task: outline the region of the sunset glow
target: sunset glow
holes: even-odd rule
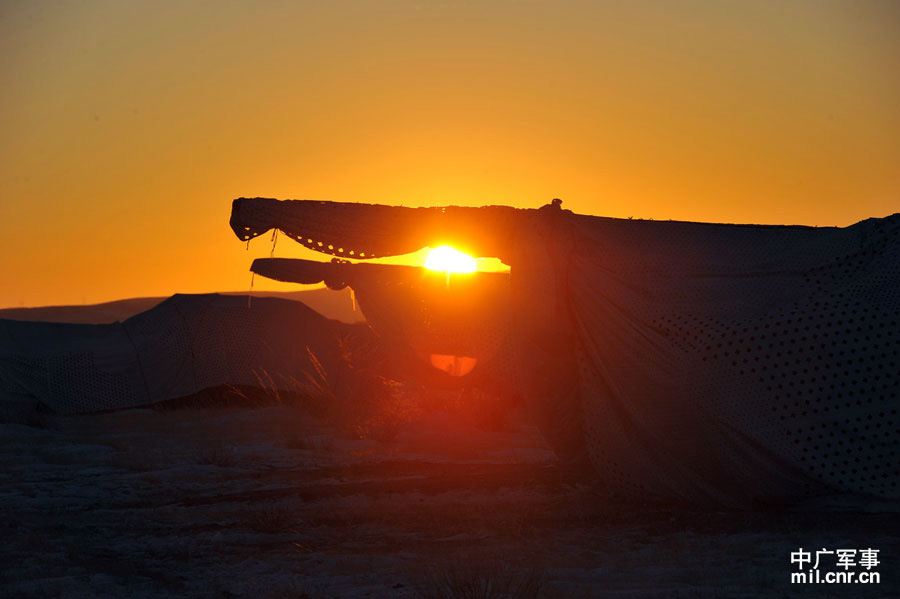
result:
[[[900,13],[896,3],[831,0],[720,2],[516,2],[238,2],[223,0],[211,11],[205,3],[51,2],[6,2],[0,9],[0,77],[4,91],[0,122],[0,251],[4,255],[0,307],[91,303],[122,298],[247,289],[252,258],[271,255],[269,237],[238,245],[227,224],[231,199],[254,196],[413,206],[492,205],[538,208],[558,196],[572,212],[617,218],[843,226],[896,212],[900,195]],[[281,241],[275,256],[317,259],[312,249]],[[295,290],[295,285],[256,279],[256,290]],[[421,265],[418,255],[397,262]]]
[[[470,273],[475,272],[477,265],[476,260],[470,256],[460,251],[448,246],[440,246],[431,250],[425,261],[425,267],[430,270],[451,273]]]

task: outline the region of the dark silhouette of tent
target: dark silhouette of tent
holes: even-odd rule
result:
[[[8,404],[40,402],[57,412],[66,414],[128,408],[194,395],[202,390],[227,385],[296,390],[308,382],[307,373],[313,373],[310,351],[328,372],[332,372],[341,358],[339,345],[344,335],[359,334],[359,327],[327,319],[300,302],[276,298],[254,298],[251,306],[246,296],[204,295],[175,295],[151,309],[120,322],[109,324],[74,324],[20,321],[0,319],[0,401]]]
[[[497,256],[511,266],[506,310],[518,390],[539,410],[543,430],[562,455],[587,456],[602,480],[618,493],[682,499],[694,502],[731,505],[785,501],[831,493],[900,497],[900,397],[900,215],[862,221],[849,227],[762,226],[615,219],[577,215],[562,209],[557,202],[535,211],[493,206],[481,208],[409,208],[241,197],[233,202],[231,226],[243,241],[275,228],[312,249],[342,257],[363,258],[400,254],[448,242],[476,256]],[[292,269],[287,263],[261,263],[257,269],[277,278]]]

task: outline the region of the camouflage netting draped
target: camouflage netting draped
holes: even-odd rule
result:
[[[478,361],[466,382],[493,388],[509,387],[512,381],[514,359],[510,333],[510,277],[504,273],[484,273],[448,276],[416,267],[348,262],[339,260],[329,263],[295,259],[261,258],[254,261],[250,269],[255,273],[275,280],[307,284],[324,282],[332,289],[351,287],[368,322],[407,376],[420,375],[419,363],[429,364],[433,354],[473,357]],[[462,383],[430,376],[430,382],[449,385]]]
[[[224,385],[249,386],[295,390],[308,380],[305,373],[313,371],[307,350],[308,346],[327,369],[334,368],[339,358],[339,340],[353,327],[325,318],[299,302],[275,298],[255,298],[250,308],[246,297],[211,295],[176,295],[149,310],[121,322],[99,325],[32,322],[0,319],[0,404],[26,403],[37,400],[60,413],[77,413],[126,408],[192,395],[204,389]]]
[[[540,210],[487,209],[446,209],[442,214],[455,214],[451,227],[441,229],[437,209],[425,209],[421,230],[414,209],[331,204],[294,202],[289,210],[299,218],[270,219],[294,238],[315,239],[392,254],[434,244],[434,236],[452,243],[452,232],[476,231],[478,255],[499,255],[511,266],[510,323],[520,391],[541,410],[544,431],[562,454],[586,454],[603,481],[615,492],[727,505],[792,501],[802,497],[839,493],[900,498],[900,397],[900,215],[863,221],[847,228],[737,225],[622,220],[576,215],[552,205]],[[315,214],[348,216],[322,221]],[[303,214],[312,214],[309,234]],[[252,211],[243,203],[240,215]]]
[[[842,491],[899,497],[900,400],[900,216],[864,221],[848,228],[745,226],[666,222],[638,222],[560,214],[558,223],[540,227],[557,242],[543,247],[566,279],[557,283],[559,309],[567,312],[577,356],[577,389],[588,453],[601,478],[616,487],[710,503],[778,502],[795,497]],[[529,298],[517,303],[529,311]]]
[[[344,258],[371,258],[404,254],[416,251],[427,245],[452,241],[457,247],[474,255],[502,257],[509,244],[507,228],[517,210],[503,206],[479,208],[454,207],[438,208],[409,208],[378,205],[289,200],[281,201],[269,198],[240,198],[233,201],[230,225],[239,239],[247,241],[272,229],[277,229],[310,249]]]

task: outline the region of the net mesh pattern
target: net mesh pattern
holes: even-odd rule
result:
[[[178,295],[123,322],[105,325],[86,325],[0,320],[0,401],[31,397],[64,414],[127,408],[190,395],[222,384],[259,386],[262,380],[267,388],[294,391],[313,369],[306,348],[311,350],[327,370],[336,368],[339,357],[338,341],[350,326],[329,320],[299,302],[273,298],[255,298],[249,308],[246,297],[211,295]]]
[[[508,371],[500,368],[512,357],[509,318],[509,278],[502,275],[486,275],[477,280],[444,284],[442,275],[427,275],[431,280],[398,281],[369,279],[348,281],[356,294],[363,313],[374,330],[384,342],[393,347],[409,346],[422,362],[429,363],[431,354],[441,354],[474,357],[478,362],[467,380],[508,377]],[[461,306],[452,301],[454,297],[469,297],[467,304]]]
[[[145,394],[141,393],[139,386],[135,392],[133,373],[108,370],[99,366],[97,356],[92,352],[73,352],[49,358],[43,360],[42,369],[45,373],[47,384],[46,388],[47,394],[56,397],[67,412],[98,411],[115,409],[123,405],[130,405],[138,397],[138,403],[147,403]]]
[[[519,210],[504,206],[474,208],[453,206],[412,208],[381,205],[302,200],[279,200],[271,198],[239,198],[233,201],[230,224],[238,239],[246,241],[272,230],[278,230],[309,249],[342,258],[365,259],[410,253],[427,246],[434,247],[451,239],[458,248],[476,256],[505,256],[513,229],[509,228]]]
[[[395,356],[413,354],[418,363],[410,366],[417,370],[424,364],[430,367],[432,354],[474,357],[477,361],[475,368],[462,384],[472,381],[495,388],[512,386],[513,349],[510,334],[510,290],[509,275],[501,273],[448,274],[433,272],[418,267],[356,263],[337,259],[327,263],[299,259],[263,258],[254,261],[251,267],[252,272],[277,280],[304,283],[325,282],[330,288],[341,289],[349,285],[354,291],[364,314],[372,328]],[[402,369],[402,360],[395,360]]]
[[[898,497],[898,313],[900,309],[900,216],[867,220],[845,228],[737,225],[621,220],[573,215],[554,205],[541,210],[506,213],[509,222],[498,233],[505,261],[511,265],[510,306],[502,321],[509,327],[516,384],[537,409],[545,434],[562,456],[587,455],[600,476],[616,492],[641,496],[660,496],[710,504],[778,503],[827,492]],[[376,330],[422,350],[444,344],[460,355],[492,337],[488,328],[456,326],[433,316],[408,288],[386,281],[348,281],[358,292],[364,312]],[[394,238],[398,228],[432,227],[403,209],[381,212],[398,218],[391,222],[371,218],[374,213],[368,206],[347,223],[328,220],[333,207],[323,205],[321,220],[288,223],[281,229],[312,231],[321,226],[347,243]],[[425,243],[411,242],[387,248],[388,253],[417,249]],[[475,227],[480,212],[467,215]]]
[[[573,342],[578,381],[577,390],[558,380],[534,400],[565,404],[568,420],[581,419],[585,448],[602,479],[619,492],[676,497],[698,502],[743,504],[750,500],[776,501],[832,491],[898,497],[898,405],[900,323],[900,216],[868,220],[846,228],[768,227],[632,221],[562,215],[534,226],[548,242],[529,246],[533,256],[522,262],[528,276],[512,282],[542,278],[555,287],[560,307],[544,306],[543,311],[566,310],[574,328],[563,325],[552,335],[561,347]]]

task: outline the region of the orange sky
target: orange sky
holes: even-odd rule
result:
[[[557,2],[543,1],[127,2],[0,2],[0,306],[90,303],[126,297],[248,288],[251,257],[269,255],[268,239],[244,247],[227,227],[231,199],[243,195],[418,205],[501,203],[535,208],[557,196],[573,211],[610,216],[711,221],[843,225],[900,210],[900,11],[892,0],[810,1]],[[277,256],[315,256],[282,238]]]

